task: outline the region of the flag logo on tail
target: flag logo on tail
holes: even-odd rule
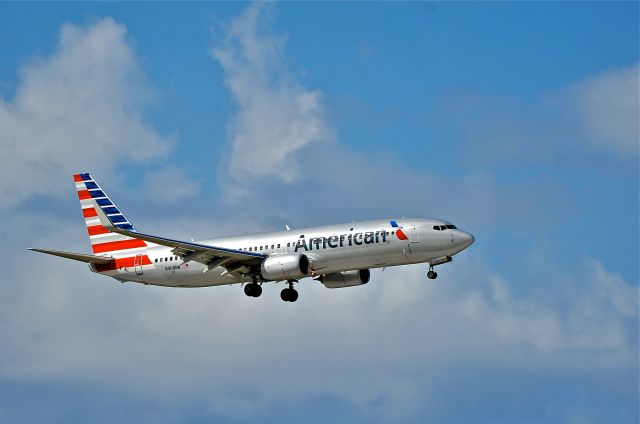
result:
[[[128,256],[143,253],[139,251],[147,248],[148,244],[142,240],[132,238],[119,234],[111,232],[102,226],[95,210],[94,203],[100,207],[116,227],[131,231],[136,231],[134,227],[92,177],[89,173],[80,173],[73,176],[92,249],[94,254],[102,256]]]

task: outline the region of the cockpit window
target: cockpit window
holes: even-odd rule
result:
[[[457,229],[456,225],[448,224],[446,225],[437,225],[433,226],[433,229],[438,231],[442,231],[446,229]]]

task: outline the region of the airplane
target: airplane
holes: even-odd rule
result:
[[[202,287],[241,284],[248,297],[260,297],[264,282],[286,282],[288,286],[281,291],[281,300],[294,303],[299,297],[293,285],[303,278],[310,277],[320,282],[327,288],[341,288],[367,284],[370,279],[370,269],[421,263],[428,263],[427,278],[432,279],[438,278],[434,266],[445,264],[475,241],[474,236],[446,221],[427,218],[405,218],[374,220],[305,228],[282,231],[189,242],[139,232],[88,172],[73,175],[93,254],[87,254],[35,248],[29,250],[87,263],[92,272],[108,276],[122,282],[130,281],[150,285],[173,287]]]

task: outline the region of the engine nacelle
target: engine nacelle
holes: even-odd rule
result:
[[[368,283],[370,279],[370,273],[369,269],[364,269],[362,270],[356,270],[323,275],[320,280],[327,288],[341,288],[362,285]]]
[[[292,280],[301,278],[308,275],[310,266],[310,262],[307,256],[302,254],[286,254],[282,255],[271,256],[265,259],[261,265],[261,273],[264,280]]]

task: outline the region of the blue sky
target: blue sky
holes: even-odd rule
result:
[[[166,421],[247,421],[554,422],[638,422],[639,167],[638,162],[638,2],[480,3],[139,3],[0,4],[0,176],[1,255],[6,274],[0,292],[0,421]],[[440,272],[437,282],[426,281],[423,266],[374,271],[371,285],[330,292],[311,283],[300,285],[301,301],[292,306],[278,301],[278,286],[268,287],[259,302],[249,302],[237,287],[184,291],[119,284],[89,273],[82,266],[24,252],[31,245],[83,252],[88,249],[69,175],[90,170],[139,228],[169,236],[193,238],[392,216],[431,216],[447,219],[476,235],[477,243]]]

